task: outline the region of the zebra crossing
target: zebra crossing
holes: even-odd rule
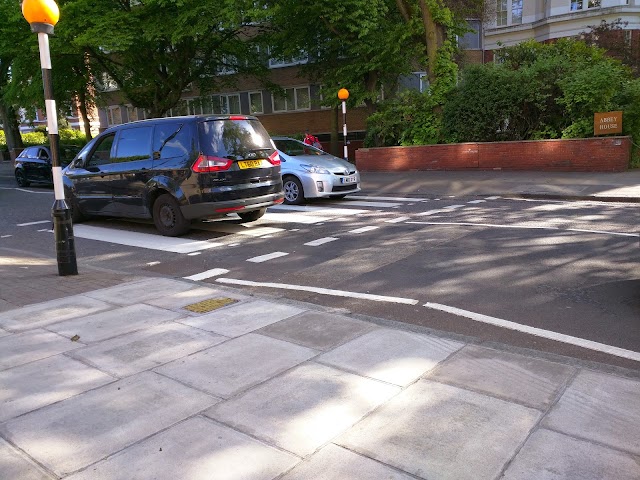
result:
[[[434,209],[422,210],[421,206],[435,201],[439,203],[456,201],[455,196],[439,199],[395,197],[383,196],[358,196],[354,195],[338,202],[325,202],[309,205],[279,205],[271,207],[259,221],[248,223],[236,223],[232,215],[227,219],[200,222],[192,226],[192,234],[180,238],[166,237],[157,234],[152,227],[133,223],[124,228],[117,228],[92,224],[74,224],[74,236],[79,239],[85,239],[132,247],[189,255],[196,255],[212,250],[238,244],[239,239],[268,238],[291,232],[299,232],[301,226],[307,228],[332,222],[342,222],[346,224],[353,220],[375,214],[381,216],[374,225],[360,225],[356,228],[346,230],[342,233],[357,234],[364,234],[380,228],[385,224],[413,223],[414,217],[427,217],[439,214],[448,214],[492,200],[497,200],[501,197],[494,196],[483,199],[472,199],[464,203],[444,205]],[[303,244],[314,247],[337,241],[338,237],[322,237]],[[50,222],[43,220],[16,225],[22,227]],[[266,255],[265,259],[249,260],[258,263],[279,257]],[[413,206],[412,212],[394,210],[404,206]],[[213,238],[196,239],[188,237],[206,237],[206,231],[214,234]],[[48,228],[37,231],[52,232]]]

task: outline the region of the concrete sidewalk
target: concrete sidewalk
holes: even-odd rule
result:
[[[477,345],[466,339],[445,337],[393,322],[378,321],[273,297],[250,296],[233,289],[164,278],[135,278],[91,270],[79,276],[93,282],[105,281],[113,287],[69,291],[67,296],[17,308],[5,303],[0,319],[0,477],[4,479],[312,479],[593,479],[640,480],[640,381],[622,371],[610,372],[573,362],[556,361]],[[75,281],[56,277],[53,264],[27,270],[40,285]]]

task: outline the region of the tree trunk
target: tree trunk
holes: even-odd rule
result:
[[[24,147],[20,133],[19,128],[18,118],[13,107],[5,104],[0,100],[0,119],[3,125],[8,149],[10,152],[14,149],[20,149]]]
[[[430,83],[433,84],[436,79],[435,73],[438,49],[443,46],[445,38],[444,26],[436,23],[430,10],[427,5],[425,0],[420,0],[420,6],[422,13],[422,17],[425,30],[425,41],[428,60],[428,78]]]
[[[88,114],[87,106],[86,101],[86,93],[83,91],[78,94],[79,109],[87,142],[92,139],[90,120]]]

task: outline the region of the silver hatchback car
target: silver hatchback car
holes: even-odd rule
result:
[[[309,198],[342,198],[349,194],[360,191],[360,175],[355,165],[295,139],[287,137],[272,137],[281,159],[281,170],[286,204],[300,204]]]

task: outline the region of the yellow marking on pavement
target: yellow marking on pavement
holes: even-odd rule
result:
[[[237,302],[237,300],[230,298],[212,298],[188,305],[183,308],[196,313],[207,313],[212,311]]]

